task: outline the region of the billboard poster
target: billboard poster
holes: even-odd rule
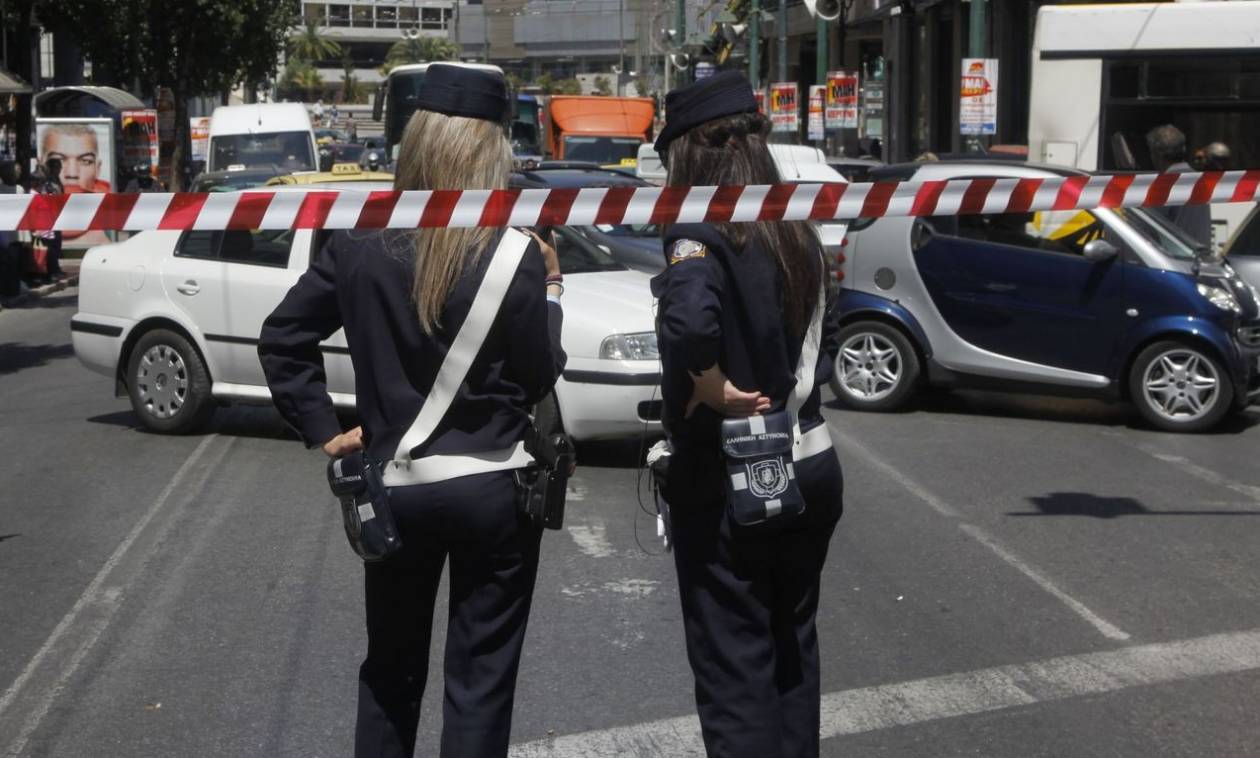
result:
[[[963,58],[962,63],[960,94],[960,133],[966,135],[996,135],[998,69],[998,59]]]
[[[773,132],[797,132],[799,128],[799,115],[798,92],[797,84],[793,82],[770,84],[770,116]]]
[[[766,93],[764,89],[756,89],[754,92],[754,96],[757,103],[758,110],[761,114],[766,115]]]
[[[210,117],[190,117],[191,150],[191,161],[208,161],[209,145]]]
[[[852,129],[858,127],[858,93],[859,81],[856,73],[834,71],[828,73],[827,78],[824,118],[826,129]]]
[[[37,162],[46,167],[52,158],[61,163],[60,178],[66,194],[91,193],[105,193],[116,191],[113,185],[117,169],[114,135],[114,122],[108,118],[36,118]],[[79,247],[109,242],[105,232],[64,231],[63,238],[69,247]]]
[[[824,105],[826,86],[822,85],[810,85],[809,90],[809,95],[807,128],[809,140],[825,140],[824,119]]]
[[[150,175],[157,177],[159,159],[158,113],[153,108],[144,110],[125,110],[120,113],[123,138],[123,173],[130,172],[136,165],[148,164]]]

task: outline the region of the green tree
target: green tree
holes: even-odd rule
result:
[[[343,72],[341,97],[343,102],[348,103],[357,103],[360,98],[360,88],[356,77],[354,73],[354,65],[347,52],[342,54],[342,66]]]
[[[385,75],[396,66],[417,63],[456,60],[459,54],[459,47],[457,43],[447,38],[422,36],[413,38],[405,38],[393,44],[387,52],[384,65],[381,70]]]
[[[306,60],[290,60],[281,79],[283,93],[305,101],[313,101],[323,96],[324,82],[318,70]]]
[[[647,97],[649,94],[649,87],[646,81],[642,78],[637,78],[634,83],[636,94],[640,97]]]
[[[174,97],[175,146],[171,159],[170,186],[182,189],[181,168],[189,147],[188,99],[195,96],[222,93],[243,82],[265,81],[273,76],[288,35],[298,18],[299,0],[39,0],[40,19],[51,28],[75,38],[86,56],[118,82],[138,82],[142,91],[150,92],[159,87],[169,87]]]
[[[342,47],[339,43],[320,34],[318,25],[312,21],[308,21],[298,35],[289,39],[288,44],[288,50],[291,57],[310,62],[314,62],[330,60],[342,54]]]
[[[536,84],[541,90],[544,95],[550,95],[555,93],[555,78],[549,73],[542,73],[537,79]]]
[[[597,76],[594,81],[594,89],[596,95],[604,96],[608,96],[612,94],[611,83],[607,76]]]
[[[580,81],[575,78],[569,78],[556,81],[554,87],[554,93],[562,95],[580,95],[582,92],[582,87]]]

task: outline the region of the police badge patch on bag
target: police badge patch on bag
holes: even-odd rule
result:
[[[793,439],[793,425],[791,416],[786,410],[766,415],[724,420],[722,426],[722,445],[727,465],[727,491],[730,515],[738,525],[749,526],[770,522],[782,523],[805,512],[805,503],[798,486],[792,461]]]
[[[679,239],[672,246],[670,250],[669,262],[671,266],[686,260],[702,258],[707,255],[707,247],[698,241],[686,239]]]

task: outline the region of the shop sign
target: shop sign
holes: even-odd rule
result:
[[[811,85],[809,89],[809,102],[807,127],[809,140],[825,140],[824,119],[824,105],[826,86],[822,85]]]
[[[159,164],[158,114],[154,108],[143,110],[123,110],[120,114],[123,139],[124,169],[129,170],[139,164],[147,164],[151,175],[156,176]]]
[[[960,92],[960,133],[966,135],[996,135],[998,71],[998,59],[963,58],[962,65]]]
[[[780,82],[770,84],[770,116],[772,124],[772,132],[798,132],[799,125],[798,85],[794,82],[785,83]]]
[[[834,71],[827,74],[826,102],[824,115],[825,124],[827,129],[858,128],[858,91],[859,81],[856,73]]]
[[[191,161],[208,161],[210,121],[210,117],[190,117]]]

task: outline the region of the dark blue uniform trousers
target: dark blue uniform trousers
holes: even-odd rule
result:
[[[434,605],[444,562],[450,561],[449,617],[445,655],[445,691],[441,753],[444,758],[474,758],[507,755],[516,680],[537,569],[541,531],[517,514],[514,483],[510,473],[495,473],[461,478],[437,484],[392,488],[391,501],[404,548],[382,563],[364,564],[368,653],[360,669],[355,746],[356,758],[412,757],[422,697],[427,675]]]
[[[671,518],[688,657],[695,677],[695,696],[706,749],[710,758],[808,758],[819,755],[819,651],[815,622],[819,598],[820,576],[834,529],[842,509],[843,479],[835,454],[824,454],[795,465],[808,507],[799,528],[776,534],[758,534],[730,524],[722,497],[671,505]],[[720,482],[708,491],[722,493]]]

